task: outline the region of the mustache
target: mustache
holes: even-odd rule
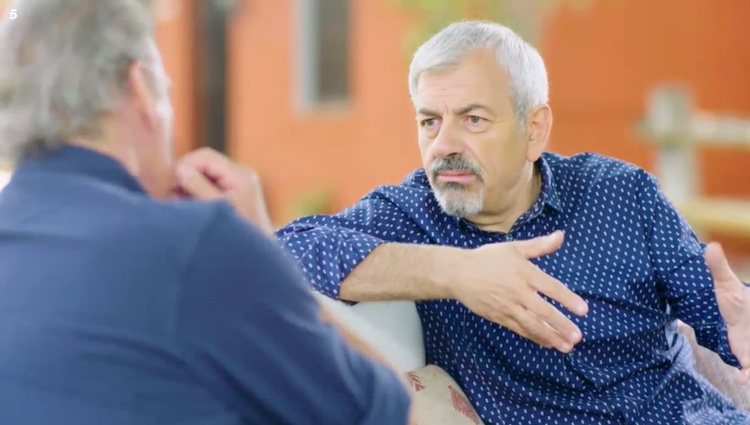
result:
[[[470,172],[476,177],[478,181],[483,182],[483,178],[479,167],[469,160],[462,156],[453,155],[453,156],[436,158],[430,166],[430,173],[435,180],[438,173],[446,171],[455,171]]]

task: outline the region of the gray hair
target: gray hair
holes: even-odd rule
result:
[[[151,65],[155,52],[153,38],[154,26],[150,2],[146,0],[16,0],[7,10],[15,9],[14,20],[6,16],[0,24],[0,155],[13,160],[25,155],[54,148],[65,138],[78,137],[94,138],[101,135],[100,118],[115,109],[121,100],[126,89],[128,68],[136,60]]]
[[[433,36],[415,52],[409,69],[409,88],[411,99],[415,98],[420,76],[424,73],[457,65],[468,54],[475,50],[485,48],[494,51],[500,65],[508,76],[511,100],[519,124],[525,124],[527,114],[535,108],[548,103],[548,79],[543,59],[537,50],[518,36],[513,30],[496,23],[476,21],[466,21],[451,24]]]

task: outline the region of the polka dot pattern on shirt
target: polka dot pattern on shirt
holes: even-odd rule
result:
[[[297,260],[315,289],[336,299],[341,281],[376,247],[387,242],[442,245],[469,248],[511,240],[524,240],[562,229],[567,236],[561,250],[533,262],[587,300],[590,312],[583,318],[572,315],[555,303],[583,331],[584,339],[569,355],[539,346],[502,327],[477,316],[457,301],[443,299],[416,303],[422,321],[428,362],[442,367],[457,380],[486,424],[695,424],[750,423],[750,416],[737,410],[693,369],[691,348],[674,326],[677,318],[693,326],[699,343],[717,352],[729,365],[739,365],[729,349],[724,323],[717,309],[711,278],[703,259],[704,246],[661,192],[655,179],[636,166],[592,153],[568,157],[546,152],[537,163],[542,173],[542,191],[536,203],[520,217],[507,234],[484,232],[466,221],[444,214],[435,200],[424,171],[418,169],[397,186],[380,186],[352,207],[332,216],[316,216],[300,219],[278,231],[279,239]]]

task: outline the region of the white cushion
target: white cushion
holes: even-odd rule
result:
[[[412,421],[411,425],[483,425],[483,422],[458,384],[442,369],[434,365],[430,365],[407,374],[407,378],[413,390]]]
[[[351,306],[316,293],[317,297],[338,320],[345,325],[356,335],[372,346],[390,360],[399,371],[407,372],[415,370],[425,366],[425,354],[421,321],[418,315],[414,302],[408,301],[366,302]]]

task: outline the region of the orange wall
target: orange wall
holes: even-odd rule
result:
[[[417,167],[419,159],[414,138],[414,119],[406,87],[407,57],[403,48],[407,24],[406,19],[392,1],[353,1],[352,80],[352,103],[346,108],[302,112],[294,106],[294,46],[293,0],[252,1],[236,16],[230,40],[230,72],[229,129],[231,152],[235,157],[256,168],[263,179],[271,212],[279,224],[289,218],[287,207],[302,195],[323,187],[336,189],[337,208],[351,203],[375,186],[386,182],[396,183],[410,170]]]
[[[653,150],[635,135],[634,123],[642,114],[645,97],[654,84],[666,81],[683,81],[689,84],[700,108],[750,116],[750,49],[749,38],[750,3],[746,0],[659,0],[628,0],[624,1],[594,1],[592,7],[584,12],[564,10],[552,19],[547,27],[542,48],[549,67],[552,102],[556,119],[552,148],[565,153],[593,150],[635,162],[650,169]],[[750,152],[704,149],[703,160],[704,189],[707,193],[749,197],[750,193],[750,167],[745,166],[750,160]]]
[[[174,135],[176,152],[181,155],[195,147],[197,142],[195,125],[196,119],[194,81],[195,76],[194,49],[196,35],[194,21],[192,0],[162,0],[160,12],[161,17],[157,27],[157,41],[161,50],[166,69],[172,83],[172,97],[175,115],[175,124]]]
[[[408,59],[404,43],[410,22],[391,0],[354,0],[352,35],[353,101],[348,109],[310,112],[302,112],[294,109],[294,0],[250,1],[235,19],[230,40],[230,102],[229,131],[232,155],[259,170],[265,184],[272,213],[279,224],[290,217],[285,207],[312,189],[328,186],[337,189],[336,208],[348,205],[378,184],[397,182],[410,170],[419,166],[412,110],[406,87]],[[643,110],[644,98],[651,86],[661,81],[684,80],[694,89],[701,107],[750,114],[750,47],[746,22],[750,21],[750,3],[746,0],[647,0],[595,1],[583,12],[563,10],[550,19],[540,45],[549,67],[555,122],[551,149],[567,154],[593,150],[651,167],[653,150],[635,136],[634,127]],[[707,190],[713,194],[749,195],[750,167],[744,166],[750,158],[748,153],[706,151],[702,158]]]

